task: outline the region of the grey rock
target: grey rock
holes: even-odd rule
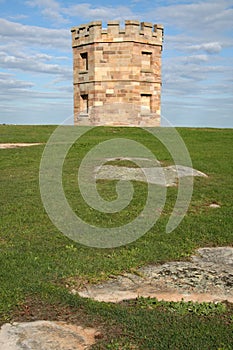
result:
[[[87,285],[84,289],[75,291],[81,296],[90,298],[101,301],[105,301],[118,302],[124,299],[128,299],[135,298],[139,296],[149,297],[155,297],[166,300],[182,300],[180,299],[199,301],[216,301],[227,300],[233,303],[233,277],[232,273],[233,255],[233,247],[220,247],[218,248],[202,248],[197,251],[196,255],[192,256],[190,261],[185,261],[171,262],[159,265],[151,265],[140,268],[135,273],[128,273],[122,276],[116,276],[113,281],[109,280],[104,283],[95,285]]]
[[[16,323],[10,324],[8,323],[2,326],[0,332],[0,350],[83,350],[88,349],[91,345],[95,343],[95,336],[96,330],[91,328],[85,328],[63,323],[44,321],[34,321],[36,322]]]
[[[211,208],[220,208],[221,206],[219,204],[213,203],[208,206]]]
[[[175,165],[164,167],[159,167],[158,164],[152,167],[144,167],[138,168],[121,166],[113,165],[104,165],[95,169],[95,173],[94,175],[96,180],[101,179],[130,181],[132,180],[141,182],[145,182],[159,185],[165,187],[177,186],[177,180],[184,177],[196,176],[207,177],[207,175],[199,171],[192,168],[180,165]],[[120,158],[123,159],[129,159],[127,158]]]
[[[233,247],[216,247],[214,248],[201,248],[198,250],[198,254],[192,257],[193,262],[211,262],[215,264],[222,264],[228,266],[233,266]]]

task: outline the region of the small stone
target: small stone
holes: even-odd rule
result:
[[[208,206],[211,208],[220,208],[221,206],[219,204],[213,203]]]

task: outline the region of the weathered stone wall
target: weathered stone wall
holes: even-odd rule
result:
[[[72,36],[74,79],[74,108],[75,124],[106,125],[143,125],[156,126],[160,124],[161,65],[161,57],[163,34],[162,26],[149,23],[134,21],[125,21],[124,31],[120,27],[118,21],[109,21],[107,29],[102,29],[102,23],[98,21],[72,28]]]

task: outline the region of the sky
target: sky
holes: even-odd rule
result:
[[[124,19],[135,19],[164,25],[164,43],[162,57],[162,115],[174,126],[233,128],[233,0],[205,0],[201,1],[169,0],[134,0],[113,2],[104,0],[100,1],[46,0],[0,0],[0,123],[13,124],[59,124],[73,115],[73,69],[70,27],[96,20],[102,20],[105,27],[108,20],[119,20],[124,27]]]

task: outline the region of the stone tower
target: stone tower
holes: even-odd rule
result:
[[[107,29],[103,29],[101,20],[71,28],[72,35],[74,86],[74,125],[97,125],[140,126],[156,126],[160,125],[161,67],[161,57],[163,37],[163,26],[150,23],[131,20],[126,20],[124,29],[120,28],[119,21],[108,21]]]

